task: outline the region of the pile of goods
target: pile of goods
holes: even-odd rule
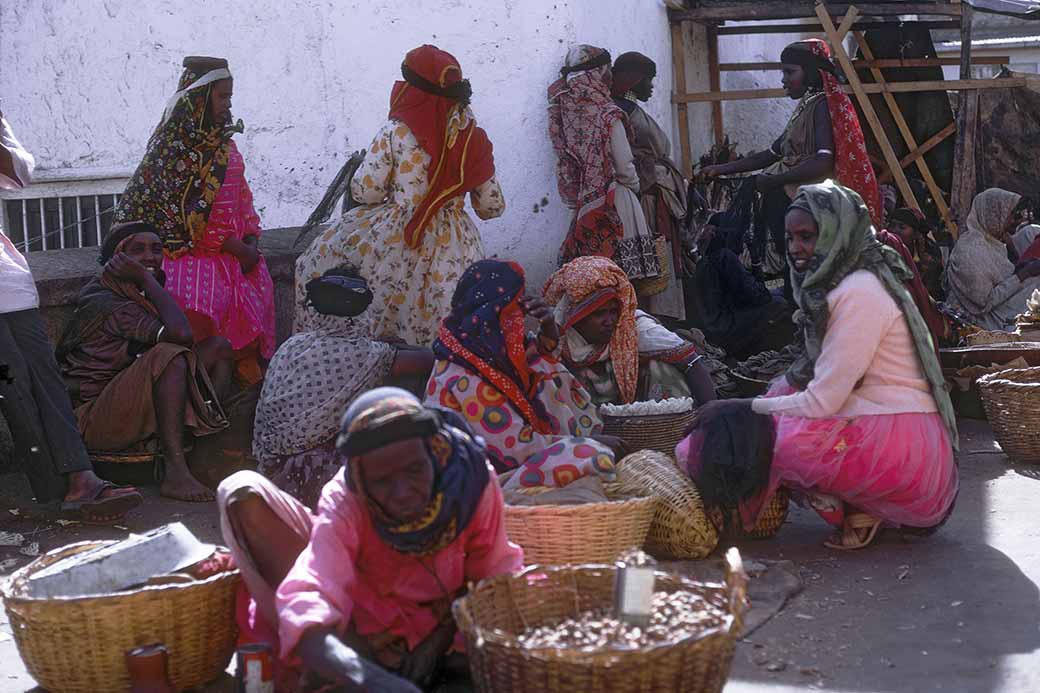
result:
[[[732,369],[737,373],[745,377],[758,380],[768,381],[785,372],[794,362],[798,356],[799,348],[794,345],[790,345],[779,351],[765,351],[750,357]]]
[[[518,636],[521,646],[528,649],[570,649],[593,648],[598,650],[639,648],[669,643],[698,635],[708,629],[724,625],[725,613],[697,594],[679,591],[671,593],[659,592],[653,593],[650,624],[643,628],[622,621],[609,609],[588,611],[554,625],[530,628]]]
[[[1026,301],[1027,312],[1017,317],[1017,325],[1016,334],[1026,341],[1040,341],[1040,289],[1034,291],[1030,298]]]
[[[675,414],[680,414],[691,411],[694,407],[694,400],[690,398],[670,398],[658,401],[641,401],[628,404],[604,404],[600,406],[600,414],[604,416],[619,417],[642,416],[651,416]]]

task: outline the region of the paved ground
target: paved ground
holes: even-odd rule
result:
[[[778,538],[741,547],[746,558],[793,561],[804,580],[805,590],[738,648],[727,693],[780,692],[818,689],[854,693],[875,691],[916,693],[933,690],[974,693],[1018,693],[1040,688],[1040,595],[1040,522],[1035,503],[1040,487],[1036,470],[1012,468],[994,444],[986,425],[962,421],[962,489],[954,517],[937,535],[926,540],[904,541],[895,534],[884,535],[878,545],[860,553],[840,554],[821,547],[828,530],[813,514],[795,509]],[[11,514],[7,508],[24,507],[25,487],[13,476],[0,479],[0,529],[31,534],[44,551],[73,541],[124,536],[127,530],[67,526]],[[219,534],[213,509],[151,498],[146,509],[129,520],[128,530],[142,530],[174,519],[184,522],[203,539],[217,541]],[[0,617],[0,692],[29,690],[34,685],[22,666],[5,620]],[[28,560],[12,549],[0,548],[0,561],[15,555],[21,564]]]

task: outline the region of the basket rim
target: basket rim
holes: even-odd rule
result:
[[[611,510],[625,504],[636,505],[651,505],[657,501],[657,497],[653,495],[646,495],[589,503],[561,504],[519,505],[504,503],[505,507],[509,512],[526,511],[540,512],[542,511],[565,512],[587,511],[598,507],[611,506]]]
[[[977,378],[977,382],[981,385],[988,385],[1009,386],[1027,388],[1036,387],[1040,386],[1040,367],[1030,367],[1026,368],[1010,368],[982,375]],[[1012,373],[1028,373],[1035,374],[1038,378],[1036,382],[1024,382],[1013,380],[1005,376]]]
[[[695,414],[698,408],[695,403],[690,409],[685,411],[659,414],[626,414],[618,415],[599,413],[602,419],[622,420],[641,419],[672,419]]]
[[[53,549],[16,571],[0,584],[0,594],[6,606],[12,604],[74,604],[80,602],[106,601],[110,599],[120,599],[144,593],[159,593],[166,590],[198,588],[239,576],[240,572],[238,568],[220,573],[191,583],[173,583],[158,585],[149,585],[138,588],[113,592],[105,594],[51,597],[34,597],[15,593],[15,584],[43,567],[36,565],[47,557],[67,552],[71,549],[88,546],[98,547],[118,542],[118,540],[85,540]]]
[[[740,620],[730,609],[723,614],[723,623],[678,640],[635,648],[593,650],[588,648],[524,648],[516,642],[516,636],[510,635],[498,628],[487,630],[476,624],[466,608],[465,601],[486,585],[497,580],[516,580],[528,574],[590,571],[602,571],[613,572],[616,567],[598,562],[569,565],[531,565],[515,573],[496,576],[483,580],[465,595],[454,602],[453,610],[457,622],[461,615],[472,629],[472,636],[480,643],[492,643],[519,652],[532,659],[544,661],[566,661],[577,663],[594,658],[601,660],[613,660],[635,655],[645,655],[702,641],[717,636],[736,638]],[[688,577],[659,569],[655,571],[655,577],[663,576],[698,589],[727,590],[725,582],[697,582]],[[471,633],[463,632],[468,638]]]

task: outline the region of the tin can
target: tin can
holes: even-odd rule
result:
[[[274,678],[273,655],[271,646],[266,643],[254,643],[240,646],[236,652],[236,693],[274,693]]]

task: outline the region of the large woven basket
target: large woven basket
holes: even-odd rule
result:
[[[517,639],[527,628],[554,624],[589,610],[612,606],[616,570],[611,566],[533,567],[519,574],[498,576],[481,581],[469,594],[455,602],[453,609],[457,625],[465,637],[472,675],[477,690],[486,693],[542,691],[577,691],[617,693],[656,693],[660,691],[685,691],[700,693],[718,693],[726,683],[736,641],[743,628],[747,580],[735,549],[729,550],[726,584],[702,583],[658,571],[655,590],[659,591],[693,591],[727,614],[722,625],[676,642],[629,650],[555,649],[526,650]]]
[[[1011,369],[981,376],[977,381],[987,417],[993,429],[995,439],[1008,457],[1019,463],[1040,464],[1040,366],[1022,369]]]
[[[669,245],[664,237],[659,236],[654,239],[655,252],[660,268],[660,274],[655,277],[635,280],[633,285],[638,295],[648,297],[662,293],[669,287],[672,277],[671,269],[672,261]]]
[[[717,507],[709,509],[709,516],[722,537],[732,541],[737,541],[745,539],[766,539],[774,537],[779,531],[786,519],[789,508],[789,494],[782,486],[766,503],[761,512],[755,527],[750,531],[743,529],[737,510],[731,510],[727,518],[723,509]]]
[[[237,634],[235,622],[235,591],[240,579],[237,569],[191,583],[159,585],[93,597],[40,599],[24,596],[29,576],[58,560],[111,542],[88,541],[72,544],[50,552],[13,574],[2,590],[7,615],[20,654],[30,674],[43,688],[58,692],[123,692],[130,686],[123,657],[130,648],[156,643],[164,643],[169,653],[169,676],[177,690],[196,687],[217,677],[225,669],[234,650]]]
[[[676,445],[681,441],[696,415],[696,408],[683,413],[642,416],[625,416],[619,417],[602,414],[604,428],[602,433],[619,437],[629,444],[630,449],[642,450],[646,449],[660,452],[674,458]]]
[[[656,451],[644,450],[628,455],[617,467],[619,482],[637,485],[659,499],[646,540],[646,549],[658,558],[683,560],[704,558],[716,548],[719,536],[716,528],[708,517],[697,488],[669,457]]]

